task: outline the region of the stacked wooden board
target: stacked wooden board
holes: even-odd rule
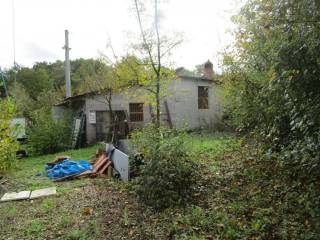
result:
[[[107,173],[109,167],[110,169],[113,161],[109,160],[105,153],[103,153],[98,157],[96,162],[93,165],[93,170],[90,171],[90,170],[84,172],[80,174],[79,173],[79,177],[86,176],[94,176],[103,174]]]
[[[111,167],[112,163],[112,162],[104,153],[100,155],[97,160],[94,164],[93,167],[93,171],[91,171],[98,174],[102,174],[106,173],[108,168]]]

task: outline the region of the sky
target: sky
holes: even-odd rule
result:
[[[129,43],[133,40],[130,33],[139,33],[138,23],[133,8],[133,0],[9,0],[0,0],[0,7],[1,11],[0,18],[0,68],[11,67],[14,61],[13,40],[15,38],[15,58],[17,63],[24,66],[31,66],[36,62],[45,61],[52,62],[58,59],[64,60],[64,30],[68,29],[70,33],[69,40],[71,49],[70,54],[70,59],[83,58],[96,58],[100,56],[100,52],[104,52],[108,41],[111,41],[118,56],[123,55]],[[172,59],[176,67],[184,67],[193,70],[195,65],[203,63],[209,59],[214,63],[214,68],[218,70],[221,57],[219,53],[233,40],[230,30],[234,27],[229,18],[239,10],[240,0],[159,0],[160,22],[160,35],[167,32],[182,33],[183,41],[181,45],[173,51]],[[14,5],[14,18],[13,16],[12,5]],[[15,25],[15,31],[12,30]]]

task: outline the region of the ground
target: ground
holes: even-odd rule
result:
[[[33,158],[21,159],[19,163],[19,168],[0,180],[0,188],[1,194],[7,191],[18,191],[28,189],[32,190],[44,187],[57,186],[57,195],[31,201],[6,202],[0,204],[0,239],[179,239],[317,239],[315,229],[311,219],[301,218],[303,214],[299,215],[299,206],[289,201],[291,195],[296,193],[294,189],[287,189],[278,177],[270,178],[269,172],[275,170],[275,166],[263,171],[259,170],[256,159],[245,155],[243,150],[248,147],[240,139],[234,136],[199,134],[192,134],[189,139],[189,149],[196,155],[195,160],[201,164],[198,187],[194,194],[194,200],[184,207],[168,209],[162,212],[157,212],[139,202],[133,190],[132,183],[124,183],[115,179],[110,179],[103,177],[93,179],[89,178],[67,181],[56,183],[48,179],[43,173],[45,163],[51,161],[58,155],[67,155],[75,159],[89,159],[99,147],[98,145],[89,148]],[[287,211],[292,208],[291,203],[298,212]]]
[[[1,239],[107,239],[129,239],[168,239],[170,232],[165,223],[166,214],[155,212],[138,202],[129,185],[114,179],[102,178],[88,178],[54,183],[44,175],[44,164],[53,160],[55,156],[62,155],[70,156],[74,159],[89,159],[99,146],[94,146],[89,148],[49,155],[24,159],[19,160],[19,169],[13,171],[1,181],[1,194],[7,191],[18,191],[28,189],[32,190],[52,186],[57,186],[58,195],[31,201],[8,202],[0,204],[0,216],[2,220],[0,223]],[[191,137],[190,148],[209,160],[223,152],[231,138],[212,136],[201,136]],[[216,165],[213,161],[210,167],[214,169]]]

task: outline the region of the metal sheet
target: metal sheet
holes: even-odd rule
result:
[[[111,157],[115,170],[119,172],[121,180],[125,181],[129,181],[129,156],[117,149],[115,149]],[[107,149],[105,150],[108,150],[109,145],[107,143]]]

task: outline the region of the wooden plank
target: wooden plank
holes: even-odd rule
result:
[[[108,160],[108,159],[106,156],[98,162],[100,163],[95,166],[97,167],[94,167],[94,171],[97,172],[98,172],[100,168],[104,166]]]
[[[101,160],[102,162],[105,157],[106,159],[106,155],[104,154],[103,154],[99,156],[97,161],[94,163],[93,168],[94,169],[98,168],[97,167],[101,162]]]
[[[110,179],[113,175],[113,169],[110,165],[107,170],[107,175]]]
[[[79,176],[84,176],[89,175],[93,173],[95,173],[91,170],[87,170],[83,172],[78,175]]]
[[[69,175],[59,178],[52,179],[52,181],[59,182],[57,181],[62,181],[73,178],[79,175],[78,173],[76,174]]]
[[[101,168],[101,170],[97,171],[101,174],[103,174],[112,163],[109,159],[106,164]]]

